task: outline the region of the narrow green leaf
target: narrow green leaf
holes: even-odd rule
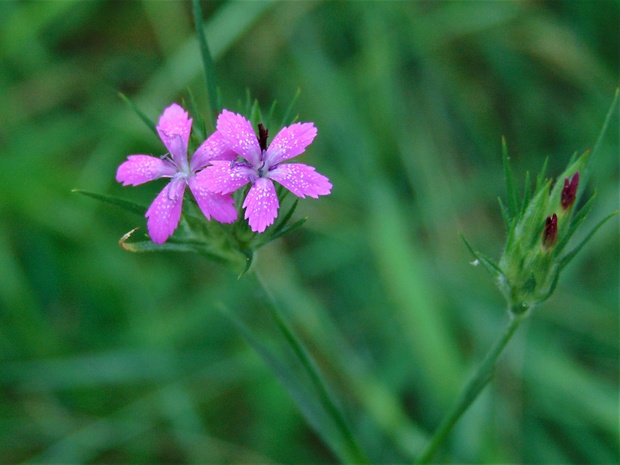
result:
[[[514,173],[510,165],[507,146],[505,138],[502,136],[502,150],[504,171],[507,193],[507,206],[510,217],[514,218],[520,210],[518,197],[519,197],[516,185]]]
[[[552,283],[547,294],[542,297],[539,302],[540,303],[544,302],[546,300],[552,295],[556,288],[558,283],[561,269],[562,268],[558,266],[555,270],[555,272]]]
[[[620,212],[620,210],[617,210],[601,220],[591,231],[581,243],[574,249],[569,253],[562,258],[560,264],[560,268],[563,269],[575,256],[582,248],[593,236],[599,228],[603,226],[607,221]]]
[[[618,103],[620,96],[620,88],[617,88],[613,99],[600,132],[591,153],[590,161],[594,160],[594,157],[598,152],[602,144],[603,139],[608,127],[615,109]]]
[[[274,240],[301,227],[308,219],[308,217],[303,217],[296,221],[296,222],[284,227],[275,233],[271,236],[271,240]]]
[[[246,254],[246,262],[245,266],[238,276],[237,277],[238,280],[242,278],[250,269],[253,262],[253,253],[250,252]]]
[[[498,197],[498,200],[500,207],[501,214],[506,226],[506,230],[510,232],[512,228],[512,219],[508,210],[506,206],[500,197]]]
[[[459,235],[466,245],[470,252],[478,262],[482,263],[483,265],[491,275],[498,276],[504,276],[503,272],[499,267],[493,260],[481,253],[477,251],[476,252],[466,239],[463,234],[459,233]]]
[[[301,381],[292,368],[283,363],[266,344],[262,343],[260,338],[255,335],[251,328],[244,323],[227,308],[222,306],[220,310],[231,322],[250,346],[273,372],[295,402],[310,425],[336,455],[345,463],[350,459],[339,435],[331,425],[326,413],[317,402],[315,397]]]
[[[259,122],[263,122],[263,119],[258,100],[254,99],[251,109],[250,115],[250,119],[254,124],[255,125],[259,123]]]
[[[543,165],[537,177],[536,185],[535,187],[535,191],[536,193],[545,182],[545,175],[549,160],[549,157],[546,157],[544,161]]]
[[[273,229],[273,232],[276,233],[284,227],[290,220],[296,209],[300,198],[296,198],[295,200],[287,212],[280,220],[275,226]],[[282,198],[279,203],[282,204]]]
[[[278,101],[274,100],[271,105],[267,116],[267,120],[270,124],[273,122],[273,118],[275,110],[277,106],[277,102]]]
[[[299,88],[298,88],[289,105],[286,110],[284,115],[280,126],[283,127],[291,124],[294,120],[295,119],[291,119],[291,114],[296,103],[301,93],[301,89]]]
[[[520,215],[523,215],[529,203],[531,193],[530,188],[530,183],[531,183],[529,170],[528,172],[527,170],[525,180],[523,197],[521,206]]]
[[[80,193],[81,194],[93,198],[102,202],[118,206],[129,212],[134,213],[143,217],[147,211],[148,207],[139,204],[131,201],[108,195],[90,192],[77,189],[73,189],[72,192]]]
[[[208,118],[211,118],[214,113],[219,113],[220,110],[217,99],[217,87],[215,65],[208,46],[204,29],[202,8],[199,0],[193,0],[193,13],[196,32],[203,64],[206,82],[209,104]]]
[[[128,104],[128,105],[146,125],[155,135],[159,137],[156,128],[156,123],[148,117],[145,113],[141,111],[131,99],[122,93],[119,93],[120,98]]]
[[[190,113],[193,119],[192,136],[197,138],[200,142],[206,139],[206,135],[214,131],[214,127],[207,128],[206,124],[199,110],[196,102],[193,93],[190,88],[187,88],[188,100],[187,105],[190,111]],[[213,119],[209,118],[209,122],[210,122],[212,126],[212,120]]]

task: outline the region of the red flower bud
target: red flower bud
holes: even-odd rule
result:
[[[543,244],[548,247],[550,247],[554,244],[557,237],[557,225],[558,221],[556,213],[553,213],[552,217],[547,217],[543,231]]]
[[[579,180],[579,173],[577,170],[571,180],[565,178],[564,186],[561,195],[561,203],[563,208],[566,209],[574,203],[576,196]]]
[[[259,123],[258,126],[259,132],[258,139],[259,145],[262,151],[266,151],[267,149],[268,130],[264,127],[262,123]]]

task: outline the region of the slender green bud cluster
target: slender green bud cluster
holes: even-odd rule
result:
[[[500,272],[497,277],[498,286],[506,298],[513,314],[522,314],[549,297],[555,288],[560,271],[563,267],[561,254],[574,230],[571,226],[575,202],[579,191],[579,174],[586,166],[589,156],[589,151],[569,164],[563,175],[565,184],[557,183],[552,187],[550,180],[544,180],[544,171],[539,175],[535,191],[530,200],[527,188],[521,203],[515,193],[509,190],[509,202],[504,208],[504,215],[508,231],[508,237],[503,254],[498,265]],[[504,155],[506,178],[512,178],[512,173],[508,164],[508,157]]]
[[[538,304],[548,299],[555,289],[561,271],[594,233],[612,214],[600,222],[581,244],[568,253],[564,253],[566,246],[578,227],[583,222],[591,207],[594,195],[578,210],[574,208],[584,190],[579,181],[584,178],[590,156],[589,150],[577,158],[575,155],[559,178],[564,179],[564,183],[558,182],[554,183],[544,177],[546,163],[538,177],[534,191],[530,192],[529,172],[526,177],[526,184],[523,196],[518,195],[513,172],[510,166],[506,148],[504,143],[504,166],[508,198],[506,203],[500,202],[508,234],[503,253],[498,264],[475,250],[466,242],[474,256],[495,276],[497,285],[507,300],[510,311],[513,316],[524,316]]]

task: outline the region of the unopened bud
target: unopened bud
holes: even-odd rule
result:
[[[576,196],[579,180],[579,171],[577,171],[569,182],[569,178],[565,178],[564,186],[561,195],[561,203],[563,208],[566,209],[570,207],[574,203]]]
[[[545,223],[543,231],[543,243],[546,247],[550,247],[554,244],[557,237],[558,223],[558,219],[556,213],[553,213],[552,217],[547,216]]]

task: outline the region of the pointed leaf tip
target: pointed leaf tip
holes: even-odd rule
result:
[[[124,250],[132,252],[135,251],[132,247],[130,247],[124,243],[133,235],[133,233],[139,229],[141,228],[137,227],[124,234],[119,240],[119,244]]]

